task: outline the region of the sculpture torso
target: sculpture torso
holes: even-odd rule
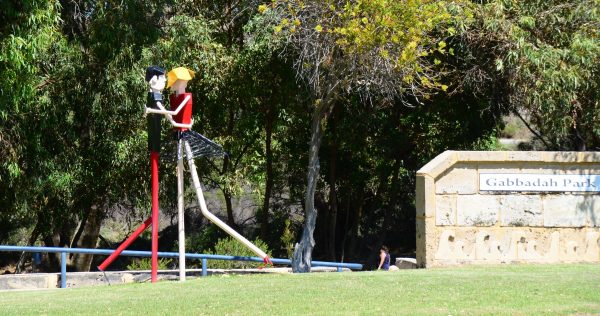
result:
[[[148,134],[148,147],[149,151],[154,152],[159,152],[160,150],[161,124],[162,114],[147,114]],[[162,94],[159,92],[148,92],[147,103],[147,108],[158,109],[157,102],[162,102]]]
[[[170,100],[171,110],[175,110],[179,106],[186,96],[190,97],[188,101],[185,105],[177,115],[173,116],[173,119],[178,123],[187,124],[191,123],[192,109],[192,93],[184,93],[182,94],[171,94],[169,98]],[[188,129],[186,128],[174,128],[183,131]]]

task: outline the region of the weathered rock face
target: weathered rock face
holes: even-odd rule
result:
[[[427,267],[460,264],[490,264],[520,262],[600,262],[600,186],[593,175],[600,175],[600,152],[465,152],[447,151],[434,159],[417,172],[416,204],[417,210],[417,262],[420,267]],[[499,175],[496,180],[489,175]]]

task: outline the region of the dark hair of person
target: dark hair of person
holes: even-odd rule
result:
[[[389,251],[389,250],[387,246],[383,245],[381,246],[381,250],[384,250],[387,254]]]

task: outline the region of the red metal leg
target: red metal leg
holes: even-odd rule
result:
[[[152,217],[150,217],[128,238],[124,242],[106,259],[98,267],[99,271],[104,271],[120,254],[124,250],[148,227],[149,227],[152,222]]]

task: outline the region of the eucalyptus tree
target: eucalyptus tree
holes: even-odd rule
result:
[[[600,131],[596,120],[600,113],[599,95],[600,71],[600,10],[597,1],[591,0],[557,1],[515,1],[497,0],[478,5],[476,12],[476,22],[471,25],[463,37],[473,53],[473,59],[467,63],[472,66],[471,70],[489,68],[485,71],[469,71],[471,79],[478,78],[479,86],[504,86],[502,93],[506,96],[499,100],[502,105],[523,119],[538,140],[547,149],[595,150],[600,148]]]
[[[324,128],[335,103],[341,101],[344,95],[357,94],[366,102],[374,102],[381,98],[388,101],[409,94],[417,103],[421,99],[430,97],[431,91],[448,89],[440,80],[447,70],[436,56],[446,54],[449,50],[444,38],[457,30],[452,26],[463,11],[463,7],[454,2],[418,1],[401,2],[382,0],[360,1],[318,1],[279,0],[261,6],[260,10],[265,14],[280,15],[279,23],[274,26],[274,31],[287,39],[286,47],[294,57],[297,76],[311,88],[313,99],[306,192],[304,200],[305,220],[302,238],[295,248],[293,259],[293,271],[298,272],[309,272],[313,248],[315,244],[313,236],[317,212],[314,199],[319,173],[319,152]]]
[[[45,156],[46,150],[38,132],[40,122],[49,114],[45,111],[52,108],[44,92],[44,88],[53,80],[47,71],[48,65],[53,64],[50,56],[53,50],[61,46],[58,28],[60,20],[60,7],[57,3],[30,0],[28,1],[4,1],[0,3],[0,17],[3,22],[0,28],[0,74],[3,78],[0,83],[0,240],[7,238],[15,228],[28,226],[35,221],[35,213],[29,208],[44,208],[49,201],[44,197],[43,190],[60,190],[62,180],[38,169],[43,163],[38,161]]]
[[[95,247],[102,220],[109,209],[121,203],[143,206],[145,175],[144,164],[144,131],[140,98],[144,93],[143,66],[138,65],[142,57],[142,48],[153,44],[158,38],[163,6],[157,1],[132,1],[117,2],[95,1],[38,1],[8,2],[8,9],[4,10],[7,2],[3,2],[2,15],[6,14],[10,23],[3,27],[3,42],[15,44],[2,45],[1,60],[9,65],[1,70],[10,88],[2,86],[2,95],[12,93],[6,109],[3,105],[4,120],[1,133],[17,146],[10,147],[10,160],[3,164],[11,181],[19,177],[2,197],[11,196],[7,210],[20,210],[30,218],[34,227],[29,242],[34,242],[40,237],[46,245]],[[72,260],[75,269],[86,270],[90,268],[91,256],[73,255]]]

